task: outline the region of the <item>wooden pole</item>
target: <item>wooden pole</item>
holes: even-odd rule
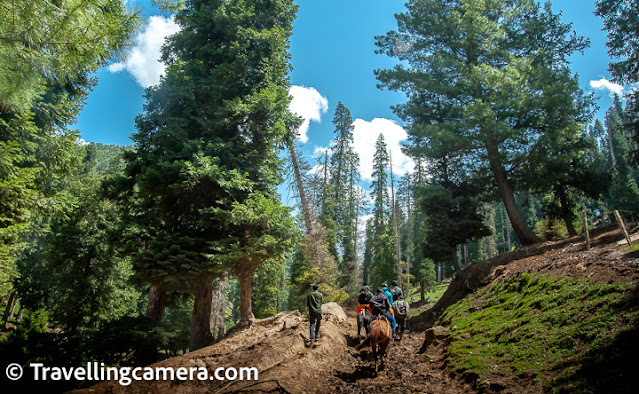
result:
[[[632,246],[631,240],[629,235],[622,218],[618,211],[619,210],[614,210],[614,213],[618,223],[621,228],[625,238],[628,243],[629,246]]]
[[[587,250],[590,250],[590,241],[588,224],[587,215],[585,208],[582,212],[583,216],[583,227],[586,240],[587,248]]]

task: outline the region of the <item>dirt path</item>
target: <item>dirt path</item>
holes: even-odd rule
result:
[[[385,364],[376,375],[369,346],[357,352],[357,328],[353,311],[347,316],[340,307],[334,308],[323,314],[322,337],[317,344],[311,345],[308,341],[309,322],[307,317],[295,312],[281,313],[274,318],[262,320],[249,328],[237,331],[221,342],[209,347],[155,364],[154,367],[204,367],[210,372],[219,367],[257,367],[260,373],[258,382],[239,381],[227,382],[205,381],[137,381],[125,387],[115,382],[105,382],[87,389],[76,391],[87,393],[218,393],[245,392],[324,393],[329,392],[352,393],[410,392],[431,393],[450,393],[473,392],[472,387],[448,376],[444,369],[442,354],[442,344],[430,347],[425,355],[417,353],[423,341],[423,333],[408,332],[400,342],[391,342]]]
[[[424,340],[423,333],[409,332],[402,338],[401,342],[392,341],[384,367],[376,375],[373,366],[372,355],[368,346],[359,352],[353,348],[357,343],[355,336],[357,328],[353,318],[343,324],[343,329],[349,338],[349,356],[352,360],[350,367],[336,370],[334,375],[327,383],[335,392],[346,393],[416,392],[423,393],[467,393],[475,391],[471,386],[449,376],[444,369],[444,364],[442,344],[431,346],[424,355],[417,352]]]

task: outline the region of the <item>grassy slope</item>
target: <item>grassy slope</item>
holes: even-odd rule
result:
[[[554,392],[566,391],[593,392],[611,391],[618,392],[633,391],[638,386],[633,379],[638,359],[639,295],[635,286],[627,284],[603,284],[580,280],[522,273],[503,282],[498,282],[448,308],[439,321],[450,328],[449,365],[455,371],[476,380],[478,385],[494,383],[497,388],[502,381],[506,387],[519,386]]]

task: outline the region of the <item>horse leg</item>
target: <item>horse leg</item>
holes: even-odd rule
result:
[[[380,364],[383,365],[384,365],[384,356],[386,355],[386,351],[389,343],[389,339],[387,337],[386,339],[380,342]]]
[[[374,337],[371,341],[371,347],[373,355],[374,361],[374,368],[376,374],[378,372],[377,361],[377,339],[375,338]]]

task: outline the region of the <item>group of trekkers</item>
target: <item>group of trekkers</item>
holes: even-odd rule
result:
[[[406,329],[406,324],[410,309],[408,302],[404,300],[403,292],[397,281],[392,281],[390,289],[386,283],[377,288],[377,293],[373,294],[367,283],[362,284],[358,298],[359,306],[357,309],[358,314],[363,308],[367,308],[371,311],[372,317],[383,316],[390,322],[393,333],[393,339],[400,340],[402,335]],[[368,333],[368,325],[370,321],[366,322],[366,330]]]
[[[370,310],[372,317],[381,316],[385,317],[391,324],[394,339],[399,340],[406,329],[406,323],[410,310],[408,302],[405,301],[402,289],[398,285],[397,281],[393,281],[390,289],[385,282],[377,289],[377,294],[373,294],[369,286],[365,282],[362,286],[358,298],[359,306],[356,313],[359,313],[364,307]],[[309,309],[310,337],[310,342],[313,343],[320,339],[320,330],[322,315],[321,309],[323,297],[317,285],[312,285],[313,290],[307,297],[307,305]],[[366,326],[366,332],[369,331],[370,320],[365,322]]]

